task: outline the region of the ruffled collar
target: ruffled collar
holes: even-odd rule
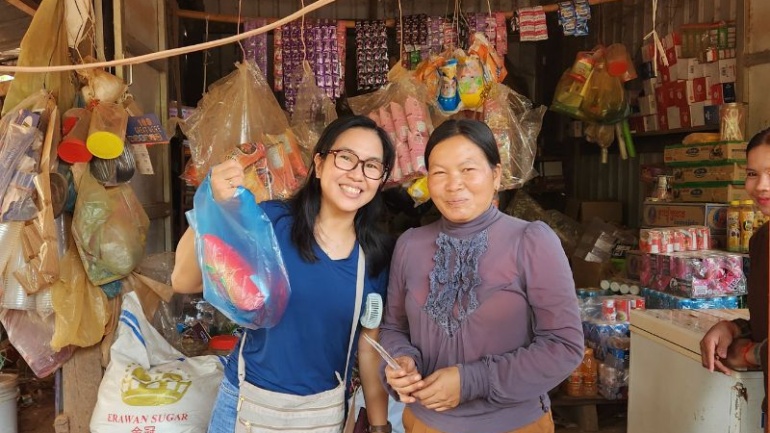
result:
[[[497,207],[491,205],[487,210],[476,218],[470,221],[462,223],[458,223],[452,222],[443,217],[439,221],[438,227],[440,232],[444,233],[448,236],[456,238],[466,238],[486,229],[503,216]]]

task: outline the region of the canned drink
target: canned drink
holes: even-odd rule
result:
[[[675,229],[673,232],[673,246],[674,252],[686,251],[686,236],[683,231],[679,229]]]
[[[602,318],[603,320],[612,322],[616,321],[616,314],[615,299],[604,299],[602,302]]]
[[[663,252],[662,245],[662,239],[663,235],[661,230],[649,230],[648,235],[649,233],[649,237],[650,253],[657,254]]]
[[[702,227],[697,227],[696,235],[697,237],[697,249],[702,250],[707,250],[711,248],[710,241],[710,231],[708,227],[700,226]]]
[[[694,251],[698,250],[698,231],[697,227],[687,227],[687,243],[688,241],[687,250],[690,251]]]
[[[673,239],[674,231],[669,229],[660,230],[661,235],[660,246],[660,253],[674,253],[674,244]]]
[[[620,322],[625,322],[629,320],[630,316],[630,312],[631,308],[629,299],[619,298],[614,301],[615,307],[616,320]]]

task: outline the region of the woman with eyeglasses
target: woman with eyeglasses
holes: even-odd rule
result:
[[[212,433],[233,433],[238,422],[239,358],[245,367],[245,381],[264,390],[297,396],[307,396],[325,392],[341,386],[338,376],[350,378],[348,355],[359,265],[359,246],[365,257],[363,303],[372,292],[384,298],[393,243],[391,238],[378,229],[377,221],[383,209],[381,192],[395,157],[395,151],[386,133],[371,120],[360,115],[335,120],[323,132],[313,151],[313,159],[306,182],[291,199],[284,201],[267,201],[260,204],[272,223],[285,263],[292,291],[288,306],[280,322],[272,329],[246,330],[241,358],[237,349],[230,353],[208,430]],[[379,355],[362,339],[358,340],[359,332],[364,332],[377,339],[377,328],[356,331],[360,372],[371,431],[389,433],[390,427],[387,421],[387,396],[378,377]],[[178,244],[172,284],[176,292],[193,293],[202,291],[202,279],[195,255],[194,234],[189,228]],[[236,161],[228,161],[211,168],[211,185],[215,200],[225,204],[244,181],[244,171]],[[355,357],[355,346],[351,358]]]

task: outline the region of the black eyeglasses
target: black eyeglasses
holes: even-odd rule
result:
[[[331,150],[326,153],[334,156],[333,160],[336,167],[342,170],[351,171],[361,164],[363,175],[368,178],[374,180],[381,180],[386,171],[386,166],[380,161],[375,159],[361,160],[360,157],[351,151],[343,149],[339,149],[337,150]]]

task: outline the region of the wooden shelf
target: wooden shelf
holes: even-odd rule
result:
[[[632,133],[632,137],[645,137],[660,136],[682,134],[687,134],[697,132],[718,132],[720,127],[711,125],[706,126],[691,128],[683,128],[670,130],[658,131],[654,131],[638,133]]]

